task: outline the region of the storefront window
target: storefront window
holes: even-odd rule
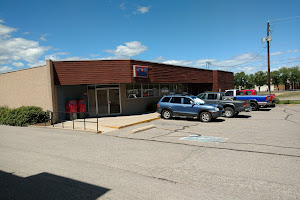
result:
[[[153,96],[155,97],[159,97],[160,96],[159,93],[159,85],[153,85],[153,90],[152,88],[153,92]]]
[[[141,92],[139,91],[141,91],[140,87],[142,86],[138,84],[127,84],[126,87],[126,97],[129,98],[136,98],[140,97]]]
[[[142,92],[143,96],[141,97],[145,98],[148,98],[149,96],[149,89],[148,84],[143,84],[142,87]]]
[[[161,85],[161,96],[166,95],[170,94],[169,93],[169,85]]]
[[[149,87],[148,92],[149,97],[154,97],[153,84],[149,84],[148,87]]]
[[[186,84],[126,84],[126,97],[129,98],[139,98],[160,97],[165,95],[174,94],[183,94],[184,92],[188,92],[188,85]]]

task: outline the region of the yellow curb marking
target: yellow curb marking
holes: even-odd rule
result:
[[[141,121],[134,123],[129,124],[121,126],[107,126],[101,125],[99,126],[105,127],[119,129],[135,125],[142,123],[149,122],[155,120],[160,119],[160,117],[155,117],[157,118],[154,118],[146,120]]]

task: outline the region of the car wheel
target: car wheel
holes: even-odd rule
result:
[[[165,119],[169,119],[172,118],[172,114],[171,111],[167,110],[163,110],[161,116],[161,117]]]
[[[208,112],[202,112],[199,117],[200,119],[200,121],[205,122],[210,122],[212,119],[212,115]]]
[[[257,103],[255,102],[251,102],[250,105],[251,106],[253,111],[257,111],[258,109],[259,108]]]
[[[224,111],[225,117],[230,118],[232,118],[234,115],[234,111],[231,107],[227,107],[223,110],[226,110]]]

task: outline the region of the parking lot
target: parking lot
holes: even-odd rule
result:
[[[256,112],[242,113],[236,118],[220,118],[208,123],[204,123],[197,120],[180,118],[167,120],[161,119],[128,127],[118,130],[99,134],[76,131],[38,128],[27,128],[0,126],[0,167],[2,177],[0,197],[6,197],[9,184],[3,184],[8,178],[3,173],[9,173],[24,180],[38,176],[40,182],[55,182],[59,187],[47,189],[33,185],[31,189],[21,187],[20,196],[24,192],[35,194],[34,190],[41,191],[51,194],[60,192],[69,198],[75,198],[68,187],[73,184],[77,191],[76,195],[86,198],[89,189],[95,197],[102,199],[298,199],[300,186],[300,106],[281,105],[274,108],[266,108]],[[131,131],[149,126],[149,129],[134,133]],[[90,187],[81,187],[83,183]]]
[[[120,131],[111,132],[106,134],[118,137],[125,137],[135,139],[141,139],[155,141],[187,144],[199,146],[205,146],[223,148],[234,148],[251,151],[263,151],[273,153],[283,153],[299,156],[300,138],[299,129],[300,131],[300,106],[281,105],[274,108],[261,108],[260,111],[247,112],[243,112],[234,118],[229,118],[221,117],[207,123],[199,122],[199,120],[193,119],[177,118],[169,120],[162,119],[125,128]],[[132,130],[142,127],[146,127],[153,124],[154,128],[134,134],[132,134]],[[201,142],[201,137],[195,137],[198,136],[203,136],[211,137],[211,141]],[[214,138],[222,138],[221,142],[213,141]],[[190,136],[190,140],[184,139],[182,138]],[[292,147],[290,148],[283,148],[285,147]]]

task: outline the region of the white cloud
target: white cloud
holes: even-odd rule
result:
[[[139,6],[137,10],[138,13],[144,14],[148,12],[149,12],[149,11],[151,7],[152,6],[143,7],[145,6]]]
[[[297,49],[293,50],[288,50],[287,53],[296,53],[300,51]]]
[[[109,53],[114,54],[114,59],[121,58],[128,58],[134,56],[135,56],[142,53],[147,50],[147,48],[146,46],[141,44],[141,42],[137,41],[133,41],[131,42],[126,42],[125,45],[120,45],[114,50],[104,50],[104,51]]]
[[[12,65],[18,67],[19,68],[24,67],[24,64],[21,62],[13,62]]]
[[[30,32],[23,32],[24,35],[26,35],[30,34]]]
[[[271,56],[280,55],[284,54],[284,52],[275,52],[270,54]]]
[[[94,57],[92,58],[98,57],[101,55],[99,54],[90,54],[90,57]]]
[[[168,60],[161,62],[165,64],[175,65],[184,66],[188,66],[192,64],[193,62],[192,61],[180,60]]]
[[[17,29],[15,28],[10,27],[0,24],[0,34],[1,38],[5,36],[8,37],[5,35],[8,35],[13,32],[17,31]]]
[[[48,34],[42,34],[40,38],[41,41],[47,41],[46,36],[48,36]]]
[[[4,20],[0,19],[0,23],[4,23]]]
[[[0,55],[5,56],[3,57],[8,57],[7,62],[11,61],[15,61],[24,60],[30,63],[35,62],[51,47],[45,47],[41,46],[40,47],[38,42],[30,40],[27,40],[23,38],[11,38],[13,39],[8,39],[4,40],[0,39]]]
[[[126,8],[125,3],[121,3],[120,6],[121,10],[125,10]]]
[[[42,61],[37,61],[33,63],[29,63],[28,66],[31,67],[42,66],[46,65],[46,61],[44,60],[40,60]]]
[[[38,61],[38,60],[46,51],[50,49],[50,47],[41,46],[40,47],[39,42],[25,39],[23,38],[12,38],[10,34],[13,32],[17,31],[17,29],[0,24],[0,64],[3,65],[10,65],[18,67],[23,67],[24,65],[21,61],[26,61],[30,64],[32,64]],[[15,61],[19,61],[20,62],[15,62]]]
[[[13,69],[12,68],[7,66],[2,66],[4,67],[0,67],[0,73],[9,72],[7,71],[12,71]]]

